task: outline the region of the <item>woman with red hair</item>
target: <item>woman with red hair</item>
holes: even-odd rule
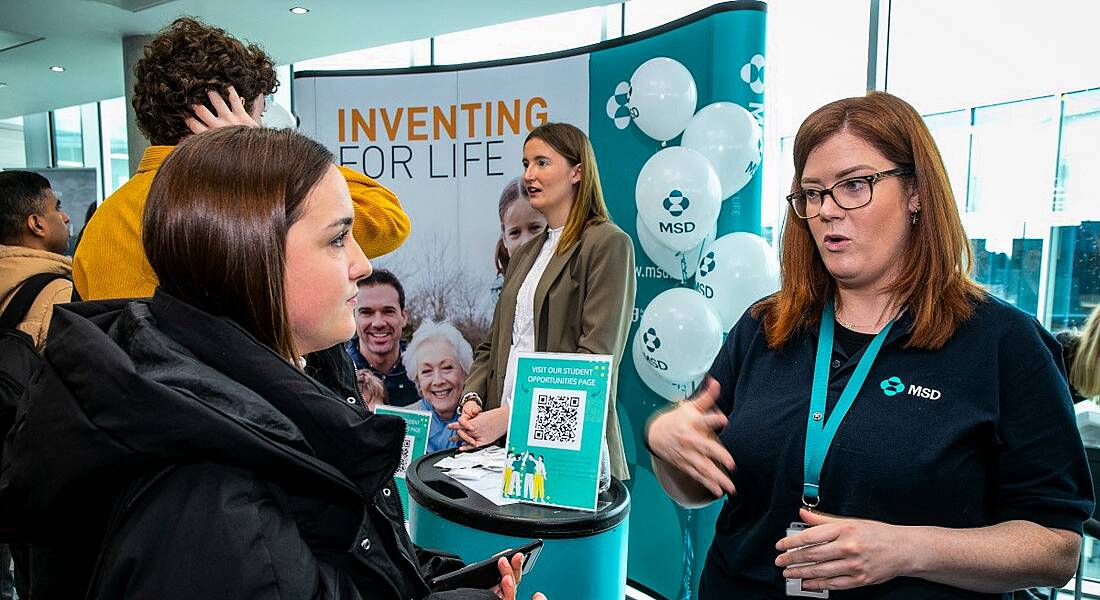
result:
[[[696,398],[653,417],[646,433],[656,473],[666,491],[682,505],[696,506],[727,496],[702,577],[699,598],[812,596],[838,589],[842,598],[998,598],[1015,589],[1064,584],[1076,569],[1082,523],[1093,513],[1092,489],[1056,341],[1032,317],[984,292],[969,276],[970,251],[940,155],[920,115],[903,100],[883,92],[824,105],[805,120],[794,141],[795,172],[781,247],[782,289],[754,305],[735,325]]]

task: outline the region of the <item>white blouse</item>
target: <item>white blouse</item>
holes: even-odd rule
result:
[[[537,287],[556,249],[564,227],[548,230],[548,236],[518,292],[512,331],[512,344],[509,351],[509,359],[501,402],[503,404],[511,401],[515,378],[513,363],[518,352],[535,351],[534,310],[534,298]]]

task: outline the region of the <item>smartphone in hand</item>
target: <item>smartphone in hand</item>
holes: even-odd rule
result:
[[[513,556],[518,553],[523,553],[523,560],[521,568],[521,575],[529,573],[540,553],[543,545],[543,539],[537,539],[518,548],[505,550],[496,554],[489,558],[432,579],[427,583],[433,592],[453,590],[462,588],[485,589],[491,589],[499,583],[501,578],[497,563],[501,557],[506,557],[510,563]]]

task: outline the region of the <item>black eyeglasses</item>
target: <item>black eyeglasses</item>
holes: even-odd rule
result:
[[[891,177],[913,175],[913,170],[906,168],[896,168],[868,175],[849,178],[839,181],[829,188],[820,190],[814,189],[805,189],[788,195],[786,199],[797,216],[803,219],[810,219],[819,215],[826,195],[831,196],[836,204],[844,210],[851,210],[863,207],[872,201],[874,184],[882,179]]]

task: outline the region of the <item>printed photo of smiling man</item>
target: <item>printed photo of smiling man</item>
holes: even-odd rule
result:
[[[408,376],[401,359],[406,345],[402,340],[403,331],[409,320],[404,287],[393,273],[385,269],[375,269],[369,277],[359,280],[356,309],[356,335],[348,342],[347,351],[355,367],[364,397],[370,406],[380,403],[396,406],[407,406],[418,402],[419,398],[415,385]],[[385,394],[380,392],[376,384],[380,381]]]

